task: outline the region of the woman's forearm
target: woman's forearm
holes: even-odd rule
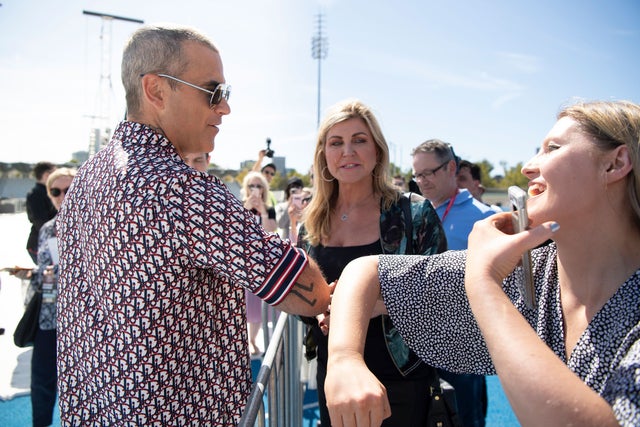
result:
[[[498,286],[486,286],[482,297],[470,299],[472,309],[484,337],[495,367],[506,394],[522,426],[562,426],[566,425],[597,426],[618,425],[611,408],[608,403],[589,387],[563,363],[539,337]]]
[[[513,270],[524,251],[549,239],[558,226],[553,223],[546,223],[514,236],[501,232],[511,224],[510,214],[498,214],[476,223],[469,237],[465,274],[465,286],[469,303],[485,341],[495,367],[509,401],[523,426],[552,426],[559,425],[602,426],[618,424],[608,403],[571,371],[537,335],[535,331],[509,299],[502,288],[503,280]]]
[[[351,425],[353,419],[368,420],[363,426],[379,426],[384,418],[391,414],[385,388],[367,368],[363,358],[364,346],[369,321],[375,305],[380,296],[380,285],[378,277],[378,256],[371,256],[354,260],[344,269],[334,292],[331,307],[331,321],[333,325],[329,333],[329,351],[325,392],[333,426]]]
[[[380,285],[378,275],[378,256],[371,256],[357,259],[349,263],[342,272],[332,298],[331,311],[332,324],[341,326],[331,330],[329,338],[329,359],[345,351],[355,351],[362,354],[364,350],[364,343],[370,318],[376,302],[380,297]]]

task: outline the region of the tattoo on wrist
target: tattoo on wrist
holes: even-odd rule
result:
[[[314,287],[314,282],[311,283],[307,286],[297,282],[296,283],[290,293],[297,296],[309,305],[313,307],[317,304],[317,299],[309,300],[301,291],[308,293],[312,292]]]

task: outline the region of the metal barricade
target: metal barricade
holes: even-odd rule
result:
[[[269,330],[269,321],[268,310],[274,310],[263,306],[263,319],[262,326],[265,339],[264,344],[266,349],[261,366],[242,417],[238,425],[242,427],[281,427],[302,426],[304,389],[300,377],[302,350],[302,324],[296,318],[285,313],[281,312],[271,334]]]

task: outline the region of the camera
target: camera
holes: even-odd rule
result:
[[[527,193],[518,186],[510,186],[508,189],[508,194],[511,205],[512,219],[515,232],[521,232],[529,229],[529,221],[526,206]],[[534,281],[532,271],[532,263],[530,251],[525,251],[522,257],[522,267],[524,275],[524,280],[520,286],[520,290],[527,306],[532,309],[536,309],[536,297]]]
[[[268,138],[266,140],[267,149],[265,151],[265,156],[271,158],[272,158],[274,154],[274,150],[273,150],[270,148],[271,140],[272,139]]]

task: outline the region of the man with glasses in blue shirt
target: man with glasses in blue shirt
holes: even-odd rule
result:
[[[450,145],[438,139],[431,139],[422,143],[412,151],[413,163],[413,176],[418,185],[423,196],[431,201],[441,221],[447,239],[448,249],[458,250],[467,248],[468,237],[475,222],[496,213],[491,208],[475,199],[467,189],[458,189],[457,178],[457,171],[459,159]],[[460,417],[465,427],[481,427],[485,425],[487,399],[485,378],[481,375],[457,374],[439,370],[440,375],[455,388]]]
[[[283,311],[312,316],[327,310],[330,290],[316,265],[302,252],[273,234],[267,234],[219,179],[199,172],[182,162],[181,155],[211,152],[223,117],[229,113],[230,86],[226,84],[219,52],[209,39],[190,28],[147,26],[136,31],[125,47],[121,71],[127,99],[127,119],[118,126],[110,143],[80,168],[58,218],[61,262],[58,307],[58,357],[61,418],[64,425],[192,425],[222,426],[237,425],[248,397],[251,378],[244,299],[245,288]]]

